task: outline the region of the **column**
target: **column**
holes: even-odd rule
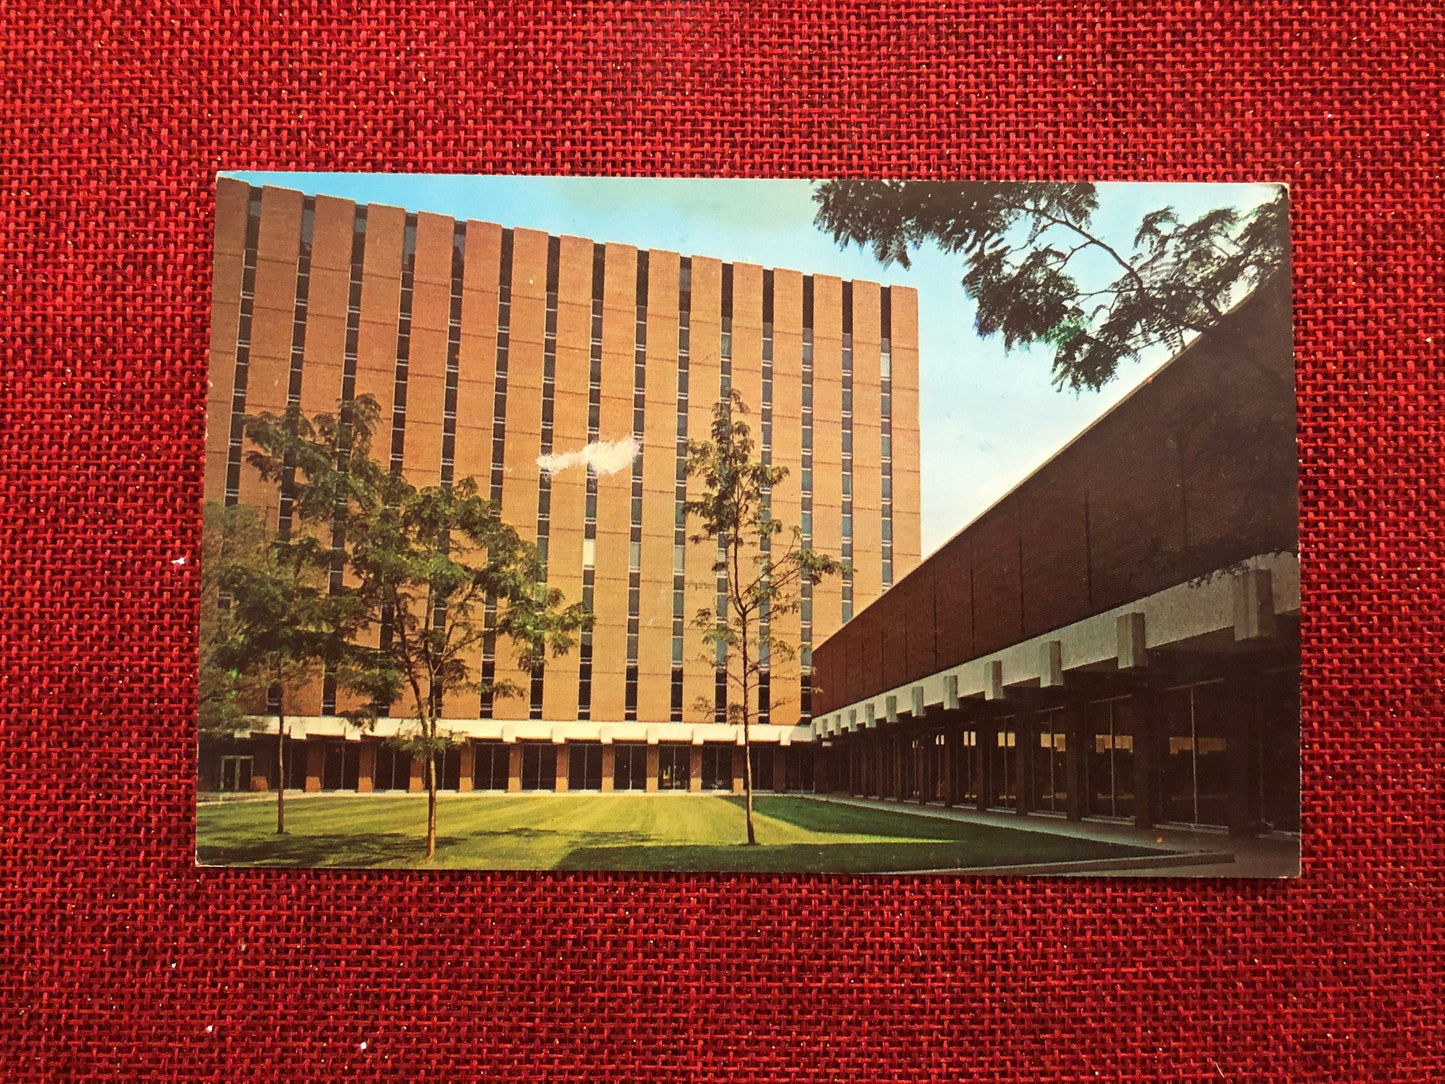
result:
[[[953,720],[949,719],[944,725],[942,732],[943,741],[942,748],[943,796],[945,808],[952,809],[956,800],[956,770],[955,759],[957,748],[957,732]]]
[[[920,452],[918,414],[919,404],[919,366],[917,292],[913,287],[890,287],[892,326],[892,463],[893,467],[894,579],[895,584],[918,564],[920,557]]]
[[[746,752],[742,747],[734,746],[732,757],[732,794],[741,795],[744,790],[744,773],[746,769]]]
[[[1135,823],[1137,828],[1153,828],[1158,816],[1159,774],[1162,768],[1158,748],[1163,705],[1161,694],[1140,681],[1134,688],[1132,699],[1134,710]]]
[[[989,808],[995,788],[993,777],[993,751],[996,746],[998,730],[996,715],[987,708],[979,712],[976,721],[976,749],[979,767],[979,790],[976,807],[980,811],[985,811]]]
[[[521,791],[523,760],[523,749],[521,744],[514,742],[508,747],[509,756],[507,789],[508,793],[516,793]]]
[[[702,772],[702,746],[692,745],[689,751],[689,792],[696,793],[701,792]]]
[[[773,778],[774,784],[773,789],[775,793],[785,793],[787,789],[787,763],[786,752],[780,744],[772,748],[773,766]]]
[[[362,740],[358,752],[358,776],[357,793],[372,793],[374,789],[376,764],[377,742],[370,740]]]
[[[425,757],[413,755],[410,760],[410,772],[408,782],[408,793],[422,793],[425,789]]]
[[[601,792],[606,793],[614,792],[615,776],[615,746],[609,743],[602,746],[601,763]]]
[[[914,781],[917,792],[917,801],[920,806],[926,804],[927,798],[927,772],[928,762],[931,752],[928,746],[931,736],[926,731],[916,735],[914,742]]]
[[[646,770],[645,793],[655,793],[659,790],[660,749],[657,744],[648,744],[646,755]]]
[[[906,754],[903,734],[896,732],[892,735],[891,748],[892,771],[891,776],[890,796],[896,801],[904,800],[903,781],[903,759]]]
[[[1089,733],[1087,723],[1087,699],[1074,691],[1066,691],[1064,703],[1065,737],[1065,762],[1067,795],[1066,806],[1068,819],[1072,821],[1082,821],[1087,806],[1086,795]]]
[[[354,394],[373,396],[382,410],[373,439],[373,454],[381,465],[389,462],[396,388],[399,317],[407,214],[403,209],[374,204],[367,207],[365,234],[360,272],[361,297],[359,313],[355,318],[356,337]],[[335,696],[338,712],[363,706],[364,698],[341,687]],[[379,626],[370,626],[357,638],[359,647],[376,647],[379,642]],[[354,574],[348,569],[344,580],[350,587],[355,585]]]
[[[558,299],[556,321],[552,451],[562,453],[578,450],[586,443],[588,434],[590,339],[594,265],[594,243],[565,235],[559,241]],[[551,478],[547,578],[549,586],[560,588],[568,605],[582,599],[584,557],[583,546],[587,470],[580,466],[561,471]],[[543,719],[570,722],[578,717],[580,651],[576,648],[547,660],[543,690]],[[558,748],[558,780],[564,777],[566,754]]]
[[[325,747],[323,742],[305,742],[306,774],[304,789],[307,793],[318,792],[322,789],[322,778],[324,767]]]
[[[252,792],[267,792],[269,788],[269,779],[274,769],[274,761],[275,741],[269,738],[262,738],[254,743],[252,770],[249,788]]]
[[[1026,814],[1033,808],[1033,797],[1030,786],[1034,758],[1038,742],[1038,712],[1046,706],[1046,697],[1042,689],[1027,687],[1007,689],[1007,700],[1012,705],[1014,717],[1015,745],[1014,769],[1015,811],[1021,815]]]
[[[813,548],[837,558],[842,553],[842,280],[833,276],[813,276],[814,299],[813,428]],[[842,622],[842,576],[828,576],[814,588],[812,643],[819,644],[837,631]]]
[[[475,747],[473,741],[464,739],[460,744],[459,771],[459,792],[472,792],[474,785],[475,763]]]
[[[1032,807],[1032,796],[1030,792],[1031,760],[1037,735],[1037,718],[1033,710],[1022,710],[1015,715],[1015,754],[1014,763],[1015,811],[1022,816],[1029,813]]]
[[[1260,681],[1256,673],[1237,664],[1227,673],[1224,688],[1224,701],[1229,706],[1226,715],[1227,762],[1229,767],[1228,826],[1232,837],[1256,834],[1263,819],[1260,796],[1262,769],[1258,736],[1262,724],[1261,711]]]
[[[679,255],[652,249],[647,255],[647,297],[636,298],[637,277],[635,255],[629,255],[627,264],[613,254],[633,251],[609,244],[607,250],[607,278],[612,281],[620,264],[633,272],[632,282],[620,281],[605,297],[605,321],[621,320],[635,331],[635,304],[646,304],[646,364],[642,478],[643,484],[638,663],[637,719],[654,723],[671,719],[676,492],[678,297]],[[684,633],[684,659],[698,650],[695,631],[688,625]]]
[[[568,791],[571,744],[564,743],[555,745],[555,792],[562,793]]]

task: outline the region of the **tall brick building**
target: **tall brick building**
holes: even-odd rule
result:
[[[418,487],[473,476],[507,521],[545,552],[549,583],[593,608],[596,628],[581,646],[531,680],[512,671],[505,643],[474,660],[481,677],[508,679],[528,690],[525,696],[448,700],[444,726],[459,739],[442,772],[442,784],[457,789],[734,789],[742,771],[737,728],[722,722],[715,665],[701,656],[691,616],[714,602],[713,550],[686,540],[683,442],[706,433],[715,402],[730,386],[742,393],[762,454],[791,472],[771,496],[774,515],[802,529],[809,545],[850,562],[851,574],[826,580],[795,614],[777,617],[781,637],[803,646],[798,663],[774,666],[760,699],[755,773],[762,787],[811,787],[811,759],[793,747],[812,741],[809,650],[914,568],[919,558],[917,295],[908,289],[504,227],[223,179],[218,186],[205,496],[255,507],[273,524],[286,510],[244,461],[241,418],[298,403],[307,414],[334,410],[339,399],[370,393],[385,410],[375,450]],[[316,789],[415,789],[421,771],[379,740],[399,725],[383,719],[374,734],[360,735],[337,716],[346,695],[328,684],[309,691],[293,726],[288,785]],[[202,748],[202,788],[261,789],[277,785],[268,741],[240,738]],[[580,466],[545,475],[537,459],[632,438],[641,450],[628,467],[604,475]]]

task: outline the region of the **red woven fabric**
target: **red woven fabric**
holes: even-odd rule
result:
[[[534,10],[517,4],[321,5],[6,5],[0,131],[9,149],[0,196],[0,646],[6,678],[0,690],[0,1076],[7,1080],[163,1077],[194,1079],[457,1078],[642,1079],[1432,1081],[1445,1077],[1441,1016],[1442,933],[1441,557],[1441,68],[1445,7],[1423,1],[1086,5],[1005,0],[984,10],[729,1]],[[1293,185],[1305,569],[1304,877],[1295,883],[201,871],[192,866],[194,673],[213,171],[244,168],[1287,181]]]

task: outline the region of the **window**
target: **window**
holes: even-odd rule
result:
[[[990,805],[997,807],[1013,807],[1017,801],[1017,737],[1011,717],[1001,722],[991,751]]]
[[[659,791],[672,790],[685,790],[689,788],[691,746],[681,743],[662,743],[658,746],[659,756],[658,787]]]
[[[765,791],[770,791],[774,789],[774,775],[773,771],[775,750],[772,745],[765,746],[752,746],[751,751],[751,764],[752,784],[754,792]]]
[[[1067,812],[1068,788],[1066,764],[1066,735],[1064,731],[1064,713],[1062,708],[1036,713],[1037,732],[1036,740],[1032,741],[1033,754],[1031,767],[1032,785],[1030,807],[1035,810],[1062,813]]]
[[[1160,775],[1162,820],[1187,824],[1226,825],[1229,819],[1229,787],[1228,742],[1221,695],[1222,683],[1215,682],[1167,691],[1164,695],[1165,749]]]
[[[635,790],[640,791],[646,789],[646,775],[647,745],[631,743],[614,744],[614,789],[620,791]]]
[[[701,756],[701,790],[706,791],[732,791],[732,760],[734,745],[707,744],[702,747]]]
[[[521,790],[555,790],[556,778],[556,747],[550,743],[523,743]]]
[[[373,781],[373,791],[408,790],[411,772],[411,759],[406,753],[384,742],[377,744]]]
[[[568,746],[568,790],[600,790],[602,783],[602,755],[603,747],[600,742],[574,742]]]
[[[1089,705],[1087,721],[1089,739],[1085,756],[1087,812],[1091,815],[1110,817],[1133,817],[1135,807],[1134,772],[1133,707],[1131,701],[1126,698],[1096,702]]]
[[[249,756],[234,755],[220,757],[219,790],[229,792],[250,792],[253,767],[253,758]]]
[[[460,789],[460,774],[461,750],[459,745],[449,745],[444,751],[435,755],[434,765],[437,789],[455,791]]]
[[[325,750],[323,760],[322,789],[330,791],[339,790],[355,791],[358,787],[359,775],[359,742],[329,741],[325,745]]]
[[[474,742],[473,786],[475,790],[506,791],[508,786],[510,759],[510,747],[500,742],[488,741]]]

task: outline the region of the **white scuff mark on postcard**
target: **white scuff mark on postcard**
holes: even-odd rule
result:
[[[579,466],[590,466],[599,477],[617,473],[628,468],[641,450],[636,438],[628,437],[621,440],[609,442],[593,441],[575,451],[538,456],[537,463],[541,471],[551,477],[568,468]]]

